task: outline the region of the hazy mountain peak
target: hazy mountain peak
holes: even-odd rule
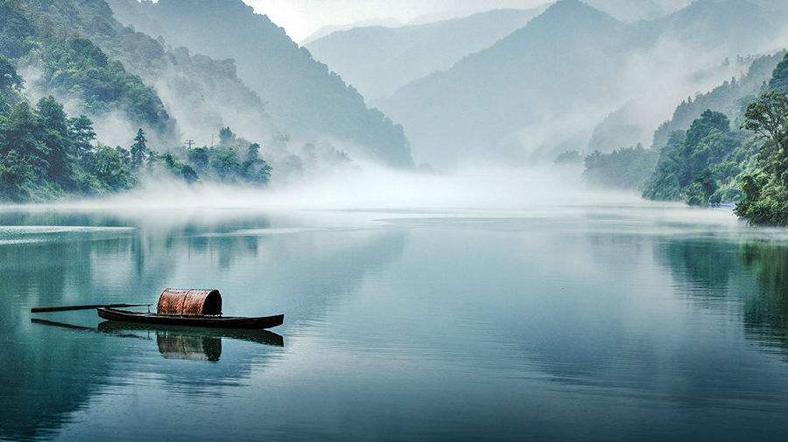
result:
[[[614,17],[580,0],[558,0],[548,7],[544,14],[539,18],[545,20],[552,19],[565,20],[575,20],[579,18],[587,18],[600,19],[615,22],[619,22]]]
[[[258,14],[241,0],[161,0],[144,6],[145,13],[125,14],[124,19],[135,28],[154,35],[161,35],[170,45],[188,47],[194,52],[218,58],[233,58],[237,67],[238,76],[266,102],[267,108],[280,126],[287,129],[295,140],[306,141],[329,139],[339,142],[355,158],[368,157],[393,165],[412,166],[408,142],[402,129],[377,110],[367,108],[361,95],[354,89],[346,85],[340,77],[328,71],[326,66],[314,60],[308,51],[300,47],[288,37],[284,30],[271,21],[266,15]],[[108,0],[112,4],[137,0]]]
[[[516,31],[496,45],[503,50],[511,50],[510,45],[526,45],[533,48],[542,47],[553,50],[574,42],[584,45],[593,44],[589,39],[597,39],[608,42],[619,38],[621,32],[625,29],[626,25],[608,14],[579,0],[559,0],[548,7],[544,13],[535,18],[526,26]]]
[[[338,31],[312,42],[306,46],[313,55],[355,87],[370,101],[391,95],[399,87],[435,72],[445,70],[469,54],[483,50],[526,24],[544,10],[540,7],[526,10],[514,9],[496,9],[459,18],[455,18],[424,24],[395,27],[370,26]]]
[[[695,0],[686,7],[647,25],[657,28],[663,37],[680,40],[692,47],[707,50],[719,50],[728,55],[757,52],[769,49],[783,24],[774,15],[761,7],[747,0]]]

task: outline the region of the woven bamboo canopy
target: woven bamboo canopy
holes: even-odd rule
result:
[[[195,316],[216,315],[221,315],[222,311],[222,300],[219,291],[215,289],[175,289],[167,288],[161,294],[158,302],[157,313],[163,315]]]

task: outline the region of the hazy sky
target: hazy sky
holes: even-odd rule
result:
[[[374,19],[392,18],[404,22],[423,15],[436,15],[440,18],[464,15],[479,11],[503,7],[527,8],[543,4],[547,0],[243,0],[248,4],[254,7],[256,12],[266,14],[276,23],[286,29],[289,36],[297,42],[302,40],[321,27],[328,25],[339,25]]]

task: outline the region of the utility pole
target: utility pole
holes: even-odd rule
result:
[[[194,140],[189,139],[190,140],[186,140],[185,144],[188,146],[188,150],[189,148],[190,150],[195,143]]]

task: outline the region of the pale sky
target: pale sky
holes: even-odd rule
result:
[[[548,0],[243,0],[254,8],[256,12],[266,14],[277,24],[285,29],[290,37],[297,42],[302,40],[321,27],[328,25],[340,25],[373,19],[383,19],[392,18],[404,23],[423,15],[435,15],[439,18],[467,15],[480,11],[498,8],[530,8],[544,3]]]

